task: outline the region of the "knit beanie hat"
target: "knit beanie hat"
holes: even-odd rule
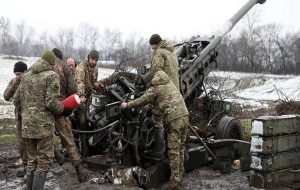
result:
[[[88,59],[92,59],[99,60],[99,52],[95,50],[92,50],[88,55]]]
[[[56,57],[54,53],[53,52],[49,50],[45,50],[42,54],[41,58],[48,62],[50,65],[54,65],[55,61],[55,57]]]
[[[162,40],[162,39],[159,34],[154,34],[150,37],[149,42],[149,44],[154,45],[155,45],[159,44]]]
[[[13,71],[14,73],[19,72],[23,73],[23,72],[27,70],[27,66],[24,62],[20,61],[19,61],[15,63]]]
[[[61,52],[62,51],[56,48],[53,48],[52,52],[56,55],[55,56],[61,60],[63,60],[63,53]]]

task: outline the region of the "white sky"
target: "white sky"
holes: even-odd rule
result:
[[[58,28],[78,27],[79,23],[87,22],[96,27],[101,31],[106,27],[112,29],[118,29],[125,35],[132,33],[136,33],[146,37],[154,33],[159,33],[163,37],[173,38],[188,37],[195,34],[210,35],[215,31],[241,7],[248,0],[79,0],[0,0],[0,15],[10,19],[15,24],[24,20],[26,24],[33,27],[38,33],[47,30],[54,33]],[[289,31],[299,31],[300,27],[300,0],[267,0],[266,4],[254,6],[261,14],[261,24],[276,23],[283,25]]]

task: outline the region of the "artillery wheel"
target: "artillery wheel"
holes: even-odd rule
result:
[[[125,130],[124,126],[119,124],[119,125],[112,127],[109,131],[109,135],[108,133],[110,147],[114,150],[120,153],[123,152],[128,145],[128,139],[125,138],[124,133],[125,135]]]
[[[216,139],[236,139],[240,140],[242,139],[242,135],[243,129],[239,121],[236,119],[232,117],[225,116],[218,122],[217,126],[216,137]]]
[[[149,148],[153,143],[153,133],[154,125],[152,119],[150,117],[146,117],[148,118],[145,118],[142,124],[141,130],[141,134],[143,142],[143,144],[145,148]]]

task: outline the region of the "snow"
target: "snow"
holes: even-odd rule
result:
[[[257,74],[255,73],[228,72],[218,71],[214,71],[209,74],[210,77],[215,77],[220,79],[222,86],[218,86],[214,85],[213,87],[222,91],[224,100],[227,101],[239,104],[243,107],[248,108],[248,107],[257,108],[269,108],[269,101],[285,100],[285,101],[289,100],[300,101],[300,76],[288,75]]]
[[[285,96],[289,98],[289,99],[298,100],[300,99],[299,95],[300,83],[300,76],[296,77],[295,77],[288,79],[270,79],[263,84],[264,85],[256,86],[252,87],[252,88],[240,90],[234,93],[237,95],[237,96],[250,99],[261,100],[276,100],[280,98],[285,98]],[[283,92],[283,94],[279,93]]]
[[[252,123],[251,131],[251,135],[263,135],[263,122],[258,120],[253,120]]]
[[[250,152],[255,152],[253,153],[262,152],[263,150],[263,145],[264,141],[263,143],[263,138],[259,136],[252,136],[251,139],[251,145]]]
[[[262,170],[261,160],[262,159],[256,156],[251,156],[251,163],[250,167],[253,169],[260,170]]]
[[[299,118],[300,116],[298,115],[290,114],[292,115],[288,115],[274,116],[261,116],[256,119],[261,120],[274,120],[278,119],[276,120],[288,119],[292,119]]]
[[[270,103],[277,101],[278,99],[300,101],[300,76],[288,75],[254,74],[256,73],[227,72],[219,71],[214,71],[209,74],[209,79],[214,77],[218,79],[217,83],[211,85],[211,88],[219,89],[223,100],[238,104],[245,110],[252,110],[268,108],[270,107]],[[5,56],[0,56],[0,93],[0,114],[0,118],[7,117],[13,117],[13,105],[4,101],[3,97],[3,93],[10,80],[14,77],[13,71],[13,64],[19,60],[2,59]],[[99,68],[98,77],[100,79],[110,76],[114,71],[113,69]],[[38,58],[34,57],[23,57],[29,66],[33,64]]]

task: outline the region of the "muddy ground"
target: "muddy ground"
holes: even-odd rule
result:
[[[185,174],[183,178],[182,185],[187,189],[220,190],[249,190],[254,188],[249,187],[249,178],[250,176],[249,171],[244,172],[240,171],[238,165],[232,165],[232,172],[229,174],[222,174],[218,171],[215,171],[208,166],[206,166]],[[45,185],[45,189],[52,190],[71,190],[75,189],[80,190],[106,189],[104,190],[131,189],[141,189],[134,187],[124,187],[103,181],[104,172],[99,170],[90,170],[89,176],[91,180],[93,178],[103,179],[99,184],[99,180],[93,183],[91,181],[84,183],[79,183],[75,171],[70,162],[66,162],[63,166],[59,166],[55,161],[53,166],[47,177],[47,181]],[[23,189],[24,185],[24,177],[16,177],[17,170],[21,167],[18,165],[19,155],[14,141],[2,143],[0,145],[0,190],[5,189]],[[2,125],[11,126],[14,121],[11,119],[0,119],[0,124]],[[246,112],[245,116],[250,114],[254,116],[258,114],[261,115],[272,112],[272,110],[259,110],[259,113],[252,113]],[[7,130],[7,128],[0,127],[0,134],[13,133],[13,130]],[[277,187],[276,189],[289,189],[284,187]],[[156,189],[161,189],[166,185],[162,183],[162,186]],[[243,118],[243,114],[238,116]]]
[[[221,189],[233,189],[231,190],[245,189],[243,190],[251,189],[248,184],[249,176],[249,172],[243,172],[239,171],[236,166],[233,167],[238,170],[233,170],[230,174],[221,174],[220,172],[212,170],[208,167],[204,167],[185,174],[183,180],[182,184],[188,189]],[[44,189],[54,189],[71,190],[75,189],[82,190],[105,189],[109,190],[124,189],[140,189],[138,188],[132,188],[124,187],[106,182],[103,184],[91,184],[91,182],[88,182],[80,184],[77,180],[75,171],[70,162],[66,162],[63,166],[59,166],[56,162],[53,166],[47,177],[47,181]],[[20,177],[16,177],[17,170],[21,168],[15,164],[18,160],[19,156],[14,143],[8,143],[10,144],[0,145],[0,189],[23,189],[24,182],[24,178]],[[102,176],[103,172],[94,170],[95,171],[90,170],[90,178],[97,178]],[[165,185],[163,184],[159,189],[163,188]]]
[[[183,178],[182,184],[185,188],[190,190],[194,189],[211,190],[250,190],[254,188],[249,187],[249,172],[241,172],[236,165],[233,165],[233,171],[229,174],[223,174],[208,167],[204,167],[185,174]],[[108,182],[101,184],[93,184],[90,182],[82,183],[78,183],[75,171],[70,162],[66,162],[63,166],[60,166],[56,163],[54,163],[52,168],[47,177],[47,181],[45,185],[45,190],[75,190],[73,189],[82,190],[136,190],[142,188],[127,187],[123,187],[119,185],[114,185]],[[16,177],[16,173],[19,168],[20,167],[15,165],[19,157],[15,143],[11,143],[0,146],[0,189],[15,189],[19,190],[24,189],[24,178],[20,177]],[[91,170],[89,176],[92,178],[97,178],[102,177],[103,172],[95,170]],[[166,186],[162,183],[162,186],[156,189],[161,189]],[[275,189],[289,189],[282,187],[278,187]]]

